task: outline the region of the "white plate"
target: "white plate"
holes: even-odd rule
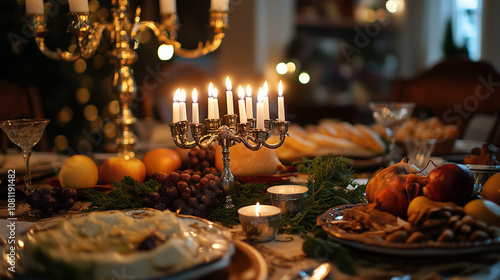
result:
[[[33,152],[30,158],[29,164],[31,173],[33,178],[34,178],[53,173],[57,173],[60,168],[67,158],[67,156],[55,153],[47,152]],[[16,177],[21,178],[26,173],[25,166],[23,157],[21,153],[9,153],[5,154],[0,154],[0,163],[3,163],[0,168],[0,176],[4,176],[8,174],[8,170],[12,170],[14,169],[16,173]]]
[[[231,263],[231,259],[235,251],[231,233],[229,230],[207,220],[191,216],[178,215],[180,222],[184,224],[187,229],[186,233],[196,238],[201,238],[203,242],[212,244],[216,243],[222,245],[216,248],[208,247],[203,249],[204,254],[202,263],[196,266],[173,275],[165,275],[164,277],[140,276],[134,276],[134,278],[144,280],[171,280],[196,279],[227,267]],[[59,217],[47,219],[33,224],[27,234],[17,237],[19,241],[28,238],[33,238],[32,233],[49,229],[63,220],[71,217],[75,219],[75,215],[63,217]],[[158,211],[151,209],[137,209],[125,211],[135,218],[139,219],[148,213],[148,211]],[[31,280],[47,280],[49,279],[38,277],[27,277],[22,275],[16,274],[14,279]],[[9,249],[0,247],[3,258]],[[2,278],[4,271],[0,270],[0,278]],[[16,271],[22,270],[22,267],[16,267]],[[18,246],[16,250],[23,250]]]
[[[328,232],[330,237],[335,241],[341,244],[355,248],[360,250],[389,255],[408,257],[440,257],[473,254],[500,251],[500,237],[492,241],[484,242],[450,243],[414,244],[405,244],[389,243],[365,237],[358,234],[351,234],[346,232],[330,222],[342,220],[344,209],[350,208],[360,205],[358,204],[334,207],[330,209],[317,219],[317,224],[321,226],[324,230]]]

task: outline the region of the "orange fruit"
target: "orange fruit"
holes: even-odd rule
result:
[[[167,175],[176,170],[180,168],[182,163],[180,155],[175,150],[167,148],[159,148],[150,151],[146,153],[142,160],[146,167],[146,173],[148,177],[155,173],[166,173]]]
[[[467,203],[464,208],[465,213],[471,216],[476,219],[484,222],[489,225],[493,225],[499,227],[500,227],[500,205],[488,200],[482,199],[476,199]]]
[[[144,164],[140,159],[134,158],[126,159],[122,157],[112,157],[105,160],[101,165],[99,169],[99,174],[101,181],[105,184],[111,184],[115,181],[120,181],[126,176],[132,177],[140,183],[142,183],[146,176],[146,168]]]
[[[484,199],[492,201],[500,205],[500,173],[495,173],[486,181],[482,189],[482,196]]]
[[[98,170],[97,166],[93,160],[87,156],[83,155],[73,155],[66,160],[62,166],[58,174],[58,179],[60,182],[62,188],[82,188],[94,186],[98,181]]]

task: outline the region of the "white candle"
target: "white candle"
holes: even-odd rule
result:
[[[228,11],[229,7],[229,0],[211,0],[211,4],[210,11],[216,11],[223,12]]]
[[[215,87],[214,90],[213,95],[214,113],[214,117],[215,119],[219,119],[220,117],[219,112],[218,95],[218,91]]]
[[[233,97],[232,86],[228,76],[226,80],[226,89],[227,109],[227,114],[230,115],[234,114],[234,110]]]
[[[176,13],[176,1],[174,0],[160,0],[160,10],[161,14]]]
[[[184,89],[181,91],[179,102],[179,107],[180,121],[187,121],[187,117],[186,102],[186,93]]]
[[[70,11],[70,12],[77,13],[89,13],[89,9],[88,2],[87,0],[68,0]]]
[[[257,112],[256,128],[259,129],[264,129],[264,112],[263,95],[262,88],[260,88],[258,93]]]
[[[192,95],[192,99],[193,103],[192,104],[192,122],[195,124],[199,124],[199,115],[198,98],[198,94],[196,89],[193,89]]]
[[[26,14],[43,14],[44,12],[44,7],[43,0],[26,0]]]
[[[213,93],[214,88],[212,83],[209,84],[208,95],[208,119],[214,119],[214,116]]]
[[[247,118],[245,108],[245,104],[244,97],[245,99],[245,94],[244,90],[242,86],[239,86],[238,91],[239,101],[238,99],[239,113],[240,123],[245,124],[243,123],[247,123]]]
[[[284,122],[285,120],[284,100],[283,93],[283,88],[282,81],[279,82],[278,91],[278,95],[279,93],[278,100],[278,121],[280,122]]]
[[[179,103],[178,103],[180,96],[180,89],[178,89],[175,93],[173,99],[173,107],[172,122],[175,123],[179,122],[180,115],[179,112]]]
[[[253,119],[253,106],[252,102],[253,102],[252,98],[252,94],[250,86],[248,84],[247,88],[246,97],[246,114],[248,119]]]
[[[267,121],[268,120],[270,119],[269,108],[268,88],[267,81],[264,84],[263,89],[263,93],[264,97],[263,101],[264,111],[264,117]]]
[[[256,205],[251,205],[243,207],[239,209],[238,208],[238,213],[245,216],[250,217],[267,217],[280,215],[281,211],[278,207],[269,205],[260,205],[257,201]]]

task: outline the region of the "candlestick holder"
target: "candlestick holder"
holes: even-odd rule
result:
[[[223,170],[221,176],[221,183],[225,196],[225,208],[233,208],[232,197],[237,194],[235,179],[230,169],[230,152],[229,148],[237,143],[243,143],[249,150],[256,151],[263,147],[271,149],[279,148],[285,141],[290,123],[287,121],[276,121],[268,120],[264,123],[269,123],[269,127],[262,129],[252,128],[250,122],[244,123],[236,123],[237,115],[234,114],[230,115],[226,115],[221,119],[205,119],[205,125],[201,124],[191,124],[186,121],[182,121],[170,124],[171,131],[174,142],[178,147],[185,149],[190,149],[197,146],[203,149],[207,148],[216,140],[222,149]],[[276,127],[279,138],[278,142],[272,143],[267,142],[271,134],[271,123]],[[191,135],[194,140],[188,141],[188,133],[189,125],[191,128]]]
[[[38,47],[45,56],[55,60],[74,61],[80,58],[87,59],[94,55],[100,44],[103,33],[107,32],[112,43],[108,55],[110,62],[115,65],[113,80],[114,97],[120,103],[120,111],[116,119],[118,134],[115,139],[119,154],[126,157],[135,157],[133,147],[138,139],[132,129],[136,119],[133,115],[130,106],[136,96],[137,86],[131,66],[138,58],[133,46],[139,41],[135,40],[139,32],[148,29],[152,30],[159,42],[173,46],[176,54],[183,57],[190,58],[200,57],[216,50],[220,45],[225,35],[225,30],[228,25],[228,13],[224,11],[210,11],[209,27],[213,36],[211,40],[199,43],[197,49],[184,49],[176,39],[179,27],[177,13],[164,13],[160,23],[140,20],[141,7],[137,8],[133,21],[128,17],[129,5],[129,0],[112,0],[112,21],[108,22],[102,19],[98,22],[90,23],[90,13],[72,12],[68,14],[69,19],[68,32],[75,36],[77,44],[77,49],[73,52],[60,50],[52,51],[46,46],[44,37],[47,33],[47,14],[26,14],[29,20],[28,29],[34,36]]]

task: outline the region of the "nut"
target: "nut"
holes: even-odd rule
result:
[[[472,242],[479,241],[483,241],[489,239],[489,236],[485,231],[481,230],[475,230],[470,236],[470,241],[474,241]]]
[[[405,243],[408,238],[408,232],[404,230],[399,230],[390,234],[386,237],[386,241],[392,243]]]
[[[435,218],[437,219],[430,219],[423,222],[421,227],[423,231],[433,229],[437,227],[442,227],[440,226],[446,225],[447,221],[444,219],[439,219]]]
[[[426,242],[430,240],[429,236],[421,232],[417,231],[418,232],[413,232],[410,236],[406,241],[406,244],[410,244],[421,243]]]
[[[455,236],[455,235],[451,229],[445,229],[437,239],[437,242],[452,242],[454,240]]]

